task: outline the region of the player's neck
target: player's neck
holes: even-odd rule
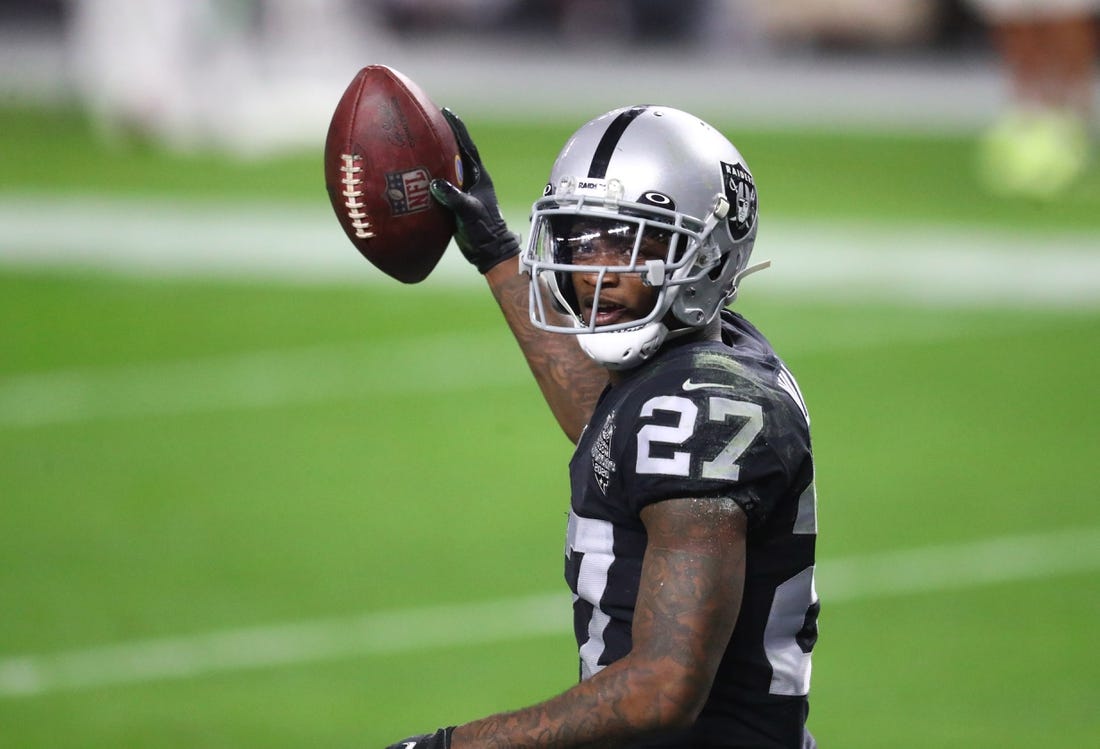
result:
[[[674,348],[704,341],[714,341],[721,340],[721,327],[720,318],[717,318],[704,328],[696,330],[686,334],[668,338],[661,347],[657,355],[658,356]],[[623,370],[608,369],[608,378],[611,385],[616,386],[642,368],[646,367],[650,362],[646,362],[634,368]]]

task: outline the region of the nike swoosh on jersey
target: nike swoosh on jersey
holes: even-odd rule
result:
[[[708,388],[721,388],[738,389],[735,385],[720,383],[694,382],[689,378],[682,384],[682,390],[687,391],[691,391]]]

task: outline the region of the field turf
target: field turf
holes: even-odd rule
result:
[[[529,703],[567,689],[577,673],[561,570],[569,452],[486,292],[452,287],[140,279],[0,267],[0,747],[380,747],[403,736]],[[1100,598],[1100,508],[1092,464],[1100,442],[1100,407],[1095,393],[1100,317],[1096,308],[1051,310],[885,304],[841,295],[830,303],[748,293],[738,307],[768,333],[798,376],[812,412],[818,467],[822,615],[810,723],[822,747],[973,748],[1090,745],[1100,729],[1096,659],[1091,655]],[[1050,204],[1001,201],[980,193],[969,174],[972,139],[788,131],[746,133],[740,140],[761,185],[763,206],[780,218],[918,222],[1096,232],[1100,252],[1100,178],[1094,170],[1074,198]],[[106,150],[75,115],[0,111],[0,197],[51,194],[60,164],[82,163],[66,180],[77,193],[246,199],[260,192],[282,201],[324,201],[317,153],[247,163],[211,156],[176,157],[149,147]],[[434,618],[457,633],[451,643],[392,639],[292,660],[246,656],[264,643],[244,637],[211,668],[187,675],[178,661],[126,664],[138,645],[157,640],[200,642],[209,634],[354,619],[405,610],[411,623]],[[523,127],[471,120],[507,204],[520,207],[539,186],[569,123]],[[558,620],[510,639],[463,637],[470,604],[516,601],[560,592]],[[905,550],[920,556],[919,579],[884,587],[871,584]]]

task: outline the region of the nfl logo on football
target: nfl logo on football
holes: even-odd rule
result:
[[[393,215],[402,215],[427,210],[431,205],[429,186],[431,178],[429,172],[424,167],[418,167],[407,171],[390,173],[386,173],[387,187],[386,195]]]

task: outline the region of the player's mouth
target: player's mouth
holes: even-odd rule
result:
[[[638,319],[637,315],[628,307],[608,300],[602,300],[595,309],[595,315],[593,316],[592,300],[585,300],[582,310],[585,322],[593,322],[598,326],[605,326],[628,322]]]

